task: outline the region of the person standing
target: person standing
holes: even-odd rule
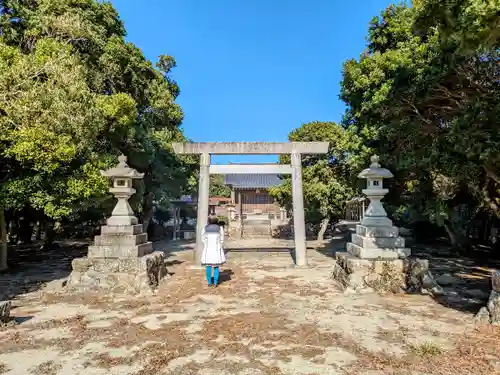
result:
[[[218,219],[215,217],[210,217],[208,221],[208,225],[205,226],[202,233],[203,250],[201,260],[202,266],[205,266],[206,276],[207,282],[209,287],[218,287],[220,271],[219,268],[222,264],[226,263],[226,259],[223,248],[224,237],[223,232],[223,228],[218,225]],[[212,270],[213,272],[213,282],[212,279]]]

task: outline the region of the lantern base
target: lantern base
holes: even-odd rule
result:
[[[380,259],[374,260],[362,259],[345,252],[340,252],[336,254],[336,262],[332,273],[332,277],[336,282],[340,289],[345,293],[371,293],[376,292],[433,294],[438,295],[443,293],[442,288],[438,285],[429,269],[428,260],[420,259]]]
[[[369,220],[370,225],[365,225],[365,220],[362,221],[362,225],[356,225],[356,233],[352,235],[352,241],[346,244],[347,252],[336,252],[336,260],[332,277],[337,281],[340,288],[346,292],[421,292],[428,289],[432,294],[440,291],[428,269],[428,262],[424,260],[410,259],[411,249],[405,247],[405,239],[399,236],[399,229],[393,226],[389,219],[380,218],[385,225],[375,225]]]
[[[74,259],[72,263],[72,272],[67,283],[68,291],[102,290],[112,292],[141,294],[153,292],[168,276],[162,252],[153,252],[152,243],[148,241],[147,234],[143,232],[143,226],[138,224],[134,225],[109,225],[101,227],[101,235],[95,236],[94,244],[89,247],[87,257]],[[108,219],[108,224],[112,218]]]
[[[169,278],[164,262],[164,254],[161,252],[154,252],[142,257],[130,258],[93,258],[89,257],[77,258],[73,260],[72,265],[73,270],[70,275],[66,287],[68,292],[104,291],[106,292],[125,294],[150,294]]]

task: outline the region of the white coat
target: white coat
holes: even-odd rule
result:
[[[223,248],[224,238],[224,231],[222,227],[221,227],[219,232],[207,232],[203,228],[202,234],[203,250],[201,260],[202,265],[215,266],[219,266],[226,263],[226,259]]]

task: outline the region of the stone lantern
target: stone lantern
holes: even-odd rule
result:
[[[142,179],[144,175],[131,168],[127,164],[127,158],[124,154],[118,157],[119,162],[116,166],[105,171],[101,171],[101,175],[112,179],[114,185],[109,190],[115,197],[118,201],[112,212],[112,216],[107,219],[107,225],[112,226],[119,226],[134,225],[138,224],[138,219],[134,216],[134,212],[128,202],[130,198],[136,191],[132,186],[132,181],[135,179]]]
[[[383,178],[391,178],[394,176],[388,169],[380,167],[378,155],[371,156],[371,163],[370,167],[362,171],[358,176],[358,178],[367,179],[367,188],[362,190],[362,191],[370,201],[369,205],[365,212],[361,225],[372,227],[385,226],[385,227],[392,226],[392,221],[387,218],[387,214],[381,202],[382,198],[390,191],[383,188]]]
[[[102,226],[100,235],[94,236],[94,244],[90,245],[86,257],[76,258],[72,261],[72,271],[67,282],[67,289],[75,291],[104,290],[128,293],[149,293],[156,289],[168,276],[165,265],[163,252],[153,251],[153,246],[144,230],[143,225],[138,223],[133,211],[128,202],[129,198],[136,192],[132,186],[133,180],[143,178],[143,174],[138,172],[127,165],[127,158],[121,154],[118,165],[106,171],[101,171],[102,175],[111,178],[114,183],[109,190],[118,200],[111,217],[107,219],[107,225]]]
[[[392,178],[393,174],[387,169],[381,167],[378,156],[374,155],[371,159],[371,165],[357,176],[367,180],[366,188],[362,191],[370,201],[364,216],[351,237],[351,241],[346,243],[346,252],[336,252],[336,261],[333,273],[333,277],[344,290],[361,291],[361,290],[370,291],[376,290],[381,291],[421,290],[424,283],[424,277],[427,281],[428,264],[424,261],[409,262],[407,258],[411,255],[411,249],[406,247],[405,239],[399,236],[399,228],[393,226],[380,200],[390,191],[383,188],[383,179]]]

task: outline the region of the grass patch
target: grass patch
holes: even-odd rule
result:
[[[0,374],[4,374],[8,372],[9,370],[10,372],[10,368],[4,363],[1,363],[0,361]]]
[[[46,361],[37,366],[34,367],[30,372],[31,374],[36,375],[57,375],[57,372],[61,369],[61,365],[56,363],[53,361]]]
[[[439,346],[434,343],[429,341],[430,342],[426,342],[418,344],[409,344],[408,347],[410,352],[415,355],[420,357],[425,356],[433,356],[438,355],[443,353],[443,351]]]
[[[122,365],[126,365],[130,366],[134,362],[134,358],[130,357],[122,357],[112,356],[107,353],[100,353],[92,359],[98,368],[99,367],[108,370],[114,367]]]

